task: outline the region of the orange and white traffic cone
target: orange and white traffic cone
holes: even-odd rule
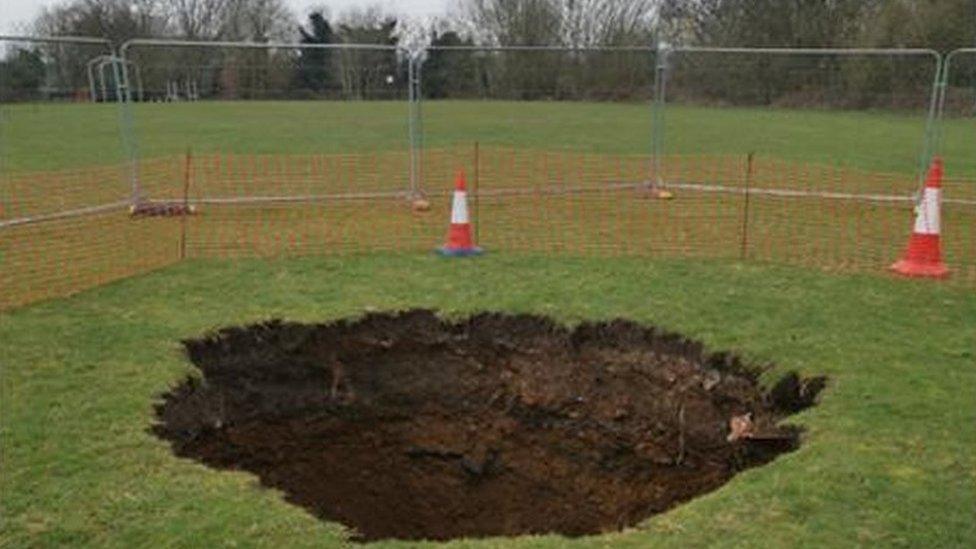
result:
[[[465,175],[463,170],[459,170],[456,176],[452,207],[451,222],[446,244],[437,250],[440,255],[451,257],[461,257],[479,255],[483,253],[482,249],[474,245],[468,211]]]
[[[922,277],[943,278],[949,276],[949,270],[942,260],[940,241],[941,184],[943,176],[943,163],[941,158],[935,157],[932,162],[916,212],[915,225],[906,250],[902,258],[890,267],[896,273],[911,277]]]

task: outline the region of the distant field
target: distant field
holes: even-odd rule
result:
[[[301,154],[401,150],[408,148],[408,107],[406,102],[289,102],[255,101],[133,105],[135,133],[143,157],[183,153],[188,147],[198,152]],[[925,125],[921,115],[857,112],[769,109],[684,107],[669,105],[666,111],[666,152],[674,154],[755,154],[796,161],[847,166],[870,171],[914,173]],[[439,147],[477,141],[487,144],[553,149],[575,149],[611,153],[649,153],[652,129],[649,104],[533,102],[426,101],[423,105],[423,133],[426,146]],[[123,159],[119,135],[119,113],[116,105],[31,105],[2,106],[3,164],[9,173],[115,163]],[[976,178],[976,119],[954,119],[945,123],[945,153],[950,177]]]

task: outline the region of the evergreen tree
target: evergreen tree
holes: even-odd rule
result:
[[[325,48],[303,48],[300,53],[298,70],[299,78],[303,86],[315,92],[324,92],[334,84],[332,73],[333,64],[332,59],[332,50]],[[314,12],[309,15],[309,29],[299,28],[301,35],[301,44],[332,44],[335,40],[335,36],[329,22],[325,18],[321,12]]]
[[[45,82],[46,68],[40,52],[35,49],[16,48],[11,52],[6,60],[0,61],[0,101],[26,101],[36,98]]]
[[[423,92],[424,96],[432,99],[469,97],[474,94],[478,87],[478,78],[475,63],[470,52],[460,51],[453,51],[449,49],[437,49],[464,46],[472,46],[473,42],[470,38],[462,39],[458,33],[453,31],[448,31],[441,33],[434,32],[430,44],[431,48],[423,66]]]

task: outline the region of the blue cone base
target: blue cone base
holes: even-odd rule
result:
[[[452,248],[440,247],[435,252],[444,257],[468,257],[481,255],[485,252],[481,247],[467,248]]]

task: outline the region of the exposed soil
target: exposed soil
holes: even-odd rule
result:
[[[825,380],[788,375],[767,393],[756,382],[757,373],[728,353],[706,353],[700,343],[624,320],[568,328],[540,316],[483,313],[458,321],[442,320],[430,311],[418,310],[312,325],[277,321],[226,330],[184,343],[189,357],[202,373],[202,379],[190,377],[162,397],[154,433],[171,442],[175,453],[218,468],[247,470],[317,516],[353,527],[357,539],[437,539],[554,532],[574,536],[617,530],[722,485],[738,471],[767,462],[798,445],[798,428],[777,424],[784,416],[812,405]]]

